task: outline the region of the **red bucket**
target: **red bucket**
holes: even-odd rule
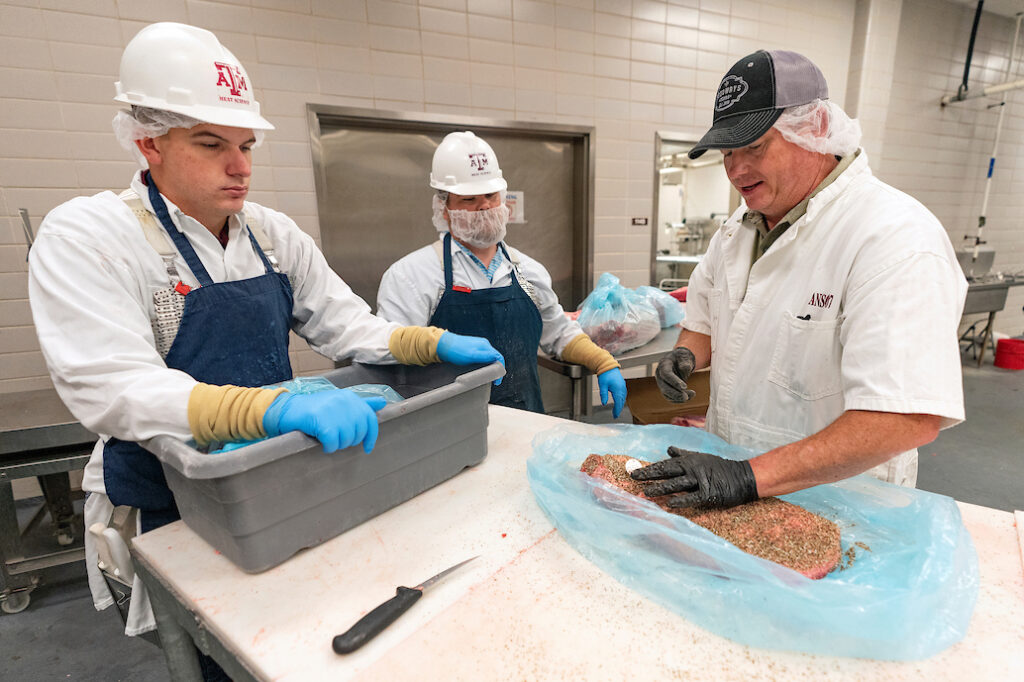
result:
[[[1024,369],[1024,340],[1011,338],[1007,338],[998,340],[994,361],[994,366],[1002,368],[1016,370]]]

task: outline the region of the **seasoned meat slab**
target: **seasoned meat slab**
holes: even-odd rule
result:
[[[795,505],[773,497],[765,498],[729,509],[674,509],[666,506],[667,496],[649,498],[643,493],[643,485],[630,477],[626,469],[626,463],[636,458],[617,454],[591,454],[582,464],[581,471],[634,495],[650,500],[666,511],[685,517],[738,547],[743,551],[790,568],[812,579],[821,579],[839,564],[841,555],[839,530],[835,523]],[[642,466],[650,463],[642,460],[635,460]]]

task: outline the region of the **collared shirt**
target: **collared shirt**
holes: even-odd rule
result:
[[[458,246],[477,266],[484,275],[487,276],[489,282],[493,282],[494,276],[504,259],[503,252],[499,247],[487,267],[482,262],[472,251],[462,244],[453,239],[452,243]]]
[[[837,179],[850,165],[860,152],[859,148],[854,154],[839,159],[839,163],[813,191],[803,200],[787,212],[779,222],[772,228],[768,228],[764,215],[756,211],[749,211],[745,213],[742,219],[743,224],[756,229],[756,237],[752,262],[756,262],[788,228],[806,213],[808,205],[811,199]]]

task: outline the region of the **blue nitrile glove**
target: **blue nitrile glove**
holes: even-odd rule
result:
[[[618,418],[625,404],[627,392],[625,381],[617,367],[604,372],[598,376],[598,381],[602,405],[606,405],[608,401],[608,394],[610,392],[614,402],[613,407],[613,418]]]
[[[263,415],[263,425],[268,437],[291,431],[298,430],[319,440],[325,452],[331,452],[361,443],[365,452],[369,453],[373,448],[378,436],[378,424],[376,412],[387,404],[383,397],[363,398],[348,390],[338,389],[306,394],[294,394],[286,392],[277,396]]]
[[[439,339],[437,347],[437,354],[440,360],[458,365],[499,362],[504,366],[504,359],[500,352],[495,349],[486,338],[460,335],[445,331]],[[501,376],[493,382],[495,386],[501,385]]]

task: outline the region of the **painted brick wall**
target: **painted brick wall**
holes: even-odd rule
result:
[[[955,247],[974,244],[963,237],[975,235],[998,116],[998,97],[974,99],[940,108],[939,102],[943,95],[954,94],[961,83],[974,13],[973,7],[930,0],[904,0],[886,126],[885,146],[879,174],[882,179],[918,198],[941,219]],[[1024,90],[1007,93],[1005,111],[983,238],[997,251],[993,270],[1024,273],[1024,124]],[[969,93],[1007,80],[1005,73],[1013,39],[1015,20],[984,13],[979,26],[969,79]],[[995,327],[999,331],[1013,335],[1024,334],[1024,287],[1013,287],[1004,310],[998,314]],[[1008,80],[1022,79],[1021,66],[1022,39]]]
[[[33,331],[26,296],[25,247],[17,208],[28,208],[35,227],[50,208],[71,197],[126,185],[134,165],[111,137],[109,121],[116,107],[110,102],[122,47],[144,24],[159,20],[185,21],[212,30],[245,63],[267,117],[278,126],[258,152],[251,199],[285,211],[306,231],[319,238],[305,108],[307,101],[399,111],[448,113],[596,126],[596,272],[613,271],[631,285],[645,284],[649,269],[649,228],[632,228],[629,217],[651,214],[653,140],[655,129],[697,134],[710,121],[710,103],[722,73],[737,57],[760,47],[789,47],[805,52],[820,64],[837,93],[844,93],[854,4],[848,0],[755,2],[751,0],[677,2],[580,0],[553,3],[528,0],[423,0],[419,2],[344,0],[161,1],[37,0],[0,3],[0,88],[6,94],[0,116],[0,391],[26,390],[50,385]],[[322,369],[329,365],[299,342],[292,361],[300,373]]]
[[[113,86],[123,45],[146,23],[161,20],[183,21],[211,29],[245,63],[267,116],[277,127],[257,153],[252,199],[286,212],[317,240],[319,235],[304,104],[311,102],[413,112],[435,112],[591,125],[596,128],[595,272],[612,271],[630,285],[645,284],[649,269],[649,228],[631,227],[629,218],[651,214],[653,138],[656,130],[698,135],[710,120],[710,105],[721,74],[737,57],[761,47],[796,49],[821,65],[835,99],[844,104],[857,0],[710,0],[647,1],[609,0],[426,0],[403,2],[365,0],[247,0],[212,2],[200,0],[0,0],[0,269],[0,392],[49,387],[28,310],[24,242],[18,208],[28,208],[35,227],[50,208],[73,196],[124,187],[135,165],[110,134]],[[920,113],[922,98],[930,102],[955,86],[966,46],[970,9],[937,0],[903,3],[892,97],[884,133],[873,123],[867,134],[885,141],[881,177],[920,197],[958,235],[982,186],[973,179],[990,147],[992,114],[980,111]],[[1006,154],[1007,178],[989,212],[993,244],[1014,212],[1020,174],[1016,141]],[[998,71],[1012,21],[997,20],[978,48]],[[292,357],[297,371],[309,373],[328,365],[299,342]],[[996,263],[1023,265],[1019,245]],[[1024,119],[1015,117],[1003,135],[1018,138]],[[996,80],[980,66],[975,73],[989,83]],[[937,52],[944,55],[937,66],[927,59]],[[1021,237],[1007,226],[1005,240]]]

